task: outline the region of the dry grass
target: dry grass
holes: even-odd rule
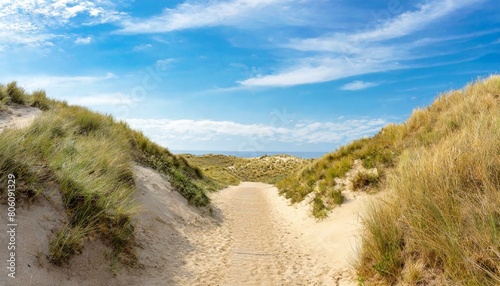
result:
[[[23,88],[18,86],[16,80],[5,85],[0,84],[0,111],[4,109],[9,104],[14,103],[23,105],[27,105],[31,106],[36,107],[42,110],[48,110],[53,106],[62,104],[62,102],[55,101],[50,99],[46,97],[45,91],[41,90],[34,91],[32,94],[28,94]]]
[[[428,108],[415,111],[410,119],[400,127],[404,136],[411,139],[400,142],[405,148],[394,171],[389,175],[385,187],[392,192],[383,203],[373,205],[364,220],[362,252],[357,266],[359,274],[370,284],[427,284],[433,281],[447,285],[500,285],[500,97],[500,77],[496,76],[485,81],[472,84],[462,90],[446,94],[437,99],[435,103]]]

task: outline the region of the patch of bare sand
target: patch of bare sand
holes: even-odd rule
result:
[[[291,205],[287,199],[277,195],[278,190],[274,187],[267,186],[265,194],[273,206],[273,218],[285,231],[289,239],[295,239],[295,246],[299,248],[314,261],[312,268],[306,271],[315,273],[312,285],[357,285],[355,272],[352,265],[356,258],[360,245],[361,214],[367,204],[373,197],[361,192],[355,196],[346,196],[345,202],[340,206],[335,208],[326,219],[318,221],[311,216],[310,204],[306,200],[299,204]]]
[[[33,122],[34,120],[42,111],[37,108],[22,106],[24,105],[10,105],[6,107],[6,110],[0,111],[0,132],[6,129],[11,128],[22,128],[27,126]]]

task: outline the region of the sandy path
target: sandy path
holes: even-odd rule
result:
[[[255,187],[251,185],[242,185],[234,190],[231,194],[227,216],[233,243],[229,261],[228,270],[224,282],[228,285],[259,285],[266,284],[279,285],[285,273],[286,267],[286,254],[283,248],[280,244],[279,235],[276,231],[271,215],[270,207],[262,191],[262,188]]]
[[[195,238],[192,242],[196,249],[186,257],[186,271],[192,274],[192,278],[179,281],[179,285],[356,285],[353,273],[350,267],[351,258],[355,252],[358,241],[356,236],[359,229],[358,208],[364,204],[364,197],[349,200],[346,205],[334,211],[329,219],[319,222],[309,216],[309,210],[305,203],[301,205],[289,206],[287,200],[279,196],[276,189],[270,185],[259,183],[243,183],[238,186],[225,189],[212,195],[213,205],[221,223],[217,227],[200,229],[198,234],[188,235]]]

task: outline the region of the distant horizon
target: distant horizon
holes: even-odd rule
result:
[[[325,151],[240,151],[218,150],[175,150],[169,149],[170,152],[177,155],[182,154],[189,154],[197,156],[210,154],[217,155],[233,156],[237,157],[246,158],[260,157],[266,155],[270,156],[279,155],[289,155],[305,159],[319,158],[326,154],[334,151],[335,150]]]

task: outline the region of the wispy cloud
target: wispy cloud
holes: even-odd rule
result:
[[[177,61],[177,59],[173,58],[168,58],[166,59],[158,60],[155,62],[155,66],[159,69],[161,70],[165,70],[170,67],[173,63]]]
[[[117,105],[130,105],[136,103],[138,100],[133,98],[128,95],[118,92],[117,93],[93,94],[93,95],[75,98],[68,98],[68,103],[73,104],[87,106],[94,106]]]
[[[296,64],[280,70],[273,74],[256,76],[238,82],[244,86],[290,86],[324,82],[356,75],[405,68],[409,66],[400,62],[414,57],[411,53],[411,40],[405,39],[404,37],[426,28],[436,21],[478,1],[468,0],[435,0],[425,4],[417,5],[415,10],[405,12],[377,25],[373,28],[363,29],[349,33],[334,33],[319,37],[302,39],[298,38],[291,39],[288,43],[283,44],[284,48],[292,49],[309,53],[308,58],[296,60]],[[397,38],[404,39],[397,41],[391,41]]]
[[[342,90],[346,90],[353,91],[365,89],[372,87],[378,86],[379,84],[380,83],[368,82],[358,81],[360,80],[356,81],[354,81],[350,83],[346,84],[341,87]]]
[[[297,85],[326,82],[351,76],[392,69],[401,68],[398,63],[389,63],[381,61],[367,61],[363,58],[337,58],[323,57],[318,58],[303,60],[297,65],[276,74],[260,76],[237,82],[244,86],[251,87],[278,87],[293,86]]]
[[[221,140],[230,136],[235,136],[244,140],[259,138],[271,141],[286,143],[308,143],[312,144],[321,143],[341,143],[365,136],[371,135],[388,123],[382,119],[367,119],[345,120],[337,122],[321,122],[297,121],[286,127],[276,127],[271,125],[259,124],[245,124],[229,121],[197,120],[140,119],[127,119],[126,121],[134,128],[142,130],[149,135],[155,140],[163,144],[170,146],[172,142],[185,141],[196,142]]]
[[[155,16],[144,20],[138,19],[127,19],[122,22],[122,29],[118,32],[128,34],[161,33],[187,29],[218,26],[232,25],[236,25],[246,20],[255,20],[255,16],[262,12],[262,9],[274,7],[274,12],[277,13],[281,10],[286,10],[287,6],[276,6],[279,4],[284,4],[295,1],[287,0],[233,0],[231,1],[212,1],[193,3],[184,3],[179,5],[173,9],[165,9],[161,15]]]
[[[347,34],[343,33],[336,33],[332,35],[328,35],[315,38],[301,39],[293,39],[285,46],[291,48],[304,51],[320,51],[353,54],[357,54],[364,53],[365,46],[371,43],[384,41],[390,39],[399,38],[424,29],[437,20],[459,9],[477,2],[470,0],[447,0],[445,1],[433,1],[422,5],[418,5],[416,10],[403,13],[385,22],[381,23],[374,28],[351,33]]]
[[[142,44],[135,46],[132,50],[136,52],[143,51],[149,49],[153,47],[151,44]]]
[[[17,77],[15,78],[21,85],[29,90],[42,89],[57,88],[61,88],[69,86],[73,86],[77,87],[103,81],[118,78],[115,74],[107,72],[107,74],[100,76],[32,76],[28,77],[24,76]],[[14,79],[4,79],[5,82],[7,82]]]
[[[92,41],[92,37],[88,36],[90,37],[79,37],[75,40],[75,44],[79,44],[84,45],[90,44]]]

